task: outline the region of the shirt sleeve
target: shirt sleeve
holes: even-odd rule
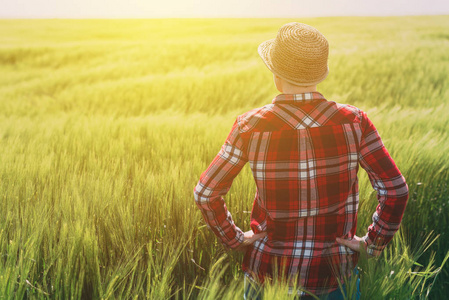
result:
[[[404,178],[386,149],[374,125],[368,118],[366,113],[362,112],[362,119],[361,124],[362,130],[362,134],[359,152],[360,165],[365,169],[368,175],[372,186],[377,193],[378,204],[372,218],[373,223],[368,227],[368,231],[364,238],[367,248],[368,254],[375,255],[379,254],[384,248],[399,228],[408,198],[408,187]]]
[[[235,225],[231,215],[226,206],[223,197],[229,190],[233,181],[248,160],[244,150],[243,140],[241,139],[237,118],[226,140],[221,149],[204,173],[202,173],[198,183],[194,189],[194,196],[196,204],[200,210],[207,225],[220,240],[222,244],[230,248],[236,248],[243,243],[243,231]]]

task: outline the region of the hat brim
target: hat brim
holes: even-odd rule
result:
[[[273,70],[271,58],[271,52],[272,46],[274,42],[274,39],[270,39],[260,44],[258,48],[258,52],[263,61],[267,67],[271,72],[275,73]]]
[[[300,86],[308,86],[315,85],[321,82],[325,79],[327,78],[329,71],[328,66],[326,71],[317,81],[304,83],[300,82],[287,78],[281,74],[280,74],[274,70],[276,69],[273,67],[271,56],[272,58],[271,53],[275,39],[270,39],[260,44],[258,48],[258,52],[263,61],[269,70],[274,74],[292,84]]]

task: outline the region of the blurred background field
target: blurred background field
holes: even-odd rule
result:
[[[257,47],[261,42],[274,37],[280,26],[291,21],[305,22],[319,29],[330,42],[329,77],[317,88],[327,99],[354,105],[367,112],[409,184],[410,197],[401,229],[380,259],[362,262],[362,299],[447,298],[449,282],[449,267],[444,264],[449,248],[449,137],[449,16],[427,17],[350,17],[285,19],[23,20],[0,20],[0,298],[10,299],[124,299],[128,298],[191,299],[242,298],[241,253],[225,251],[205,225],[193,199],[193,189],[201,175],[222,145],[237,115],[269,103],[278,94],[272,82],[272,76],[257,54]],[[247,165],[234,183],[225,200],[238,227],[249,231],[249,219],[255,188]],[[361,169],[358,234],[363,236],[377,202],[375,193]],[[282,295],[282,288],[274,286],[266,294]]]

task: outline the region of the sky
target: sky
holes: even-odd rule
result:
[[[303,17],[326,16],[374,16],[431,15],[442,14],[449,15],[449,0],[321,0],[224,0],[219,1],[211,0],[0,0],[0,18],[148,18],[221,17]]]

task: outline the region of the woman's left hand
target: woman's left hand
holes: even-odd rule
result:
[[[244,232],[244,238],[243,242],[240,246],[235,249],[239,251],[243,251],[247,248],[246,247],[252,244],[257,240],[263,238],[267,235],[267,232],[262,232],[255,234],[254,233],[251,229],[250,231]]]

